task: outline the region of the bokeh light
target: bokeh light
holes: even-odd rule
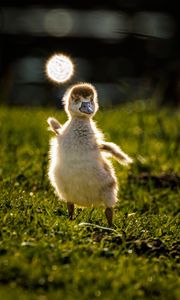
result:
[[[70,12],[68,10],[62,9],[53,9],[46,12],[44,19],[44,28],[47,33],[53,36],[61,37],[66,36],[71,33],[71,32],[73,25],[73,19]]]
[[[69,80],[72,76],[74,72],[74,66],[72,60],[68,57],[62,54],[56,54],[51,57],[48,60],[46,64],[46,73],[49,79],[58,83],[63,83]]]

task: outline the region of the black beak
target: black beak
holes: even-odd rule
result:
[[[87,114],[91,114],[95,111],[94,110],[93,106],[91,102],[82,102],[81,107],[78,109],[82,112]]]

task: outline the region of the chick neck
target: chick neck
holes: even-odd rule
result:
[[[69,117],[70,122],[80,122],[91,123],[92,119],[92,117],[89,117],[81,115],[73,115],[75,116],[71,115]]]

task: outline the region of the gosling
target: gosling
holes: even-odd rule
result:
[[[74,205],[82,207],[104,207],[106,216],[109,226],[112,226],[113,218],[113,207],[117,200],[117,194],[118,190],[117,181],[113,167],[107,157],[107,153],[112,156],[122,164],[127,164],[132,163],[132,159],[119,148],[116,144],[105,142],[103,135],[97,128],[92,118],[96,114],[98,107],[97,93],[95,88],[89,83],[80,83],[74,85],[67,90],[63,98],[64,107],[68,117],[68,121],[62,126],[54,117],[47,120],[51,130],[57,135],[51,140],[50,147],[49,179],[57,194],[61,200],[67,202],[67,206],[69,218],[73,220],[74,209]]]

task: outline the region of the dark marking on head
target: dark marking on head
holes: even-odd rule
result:
[[[84,87],[82,86],[77,87],[79,86],[75,87],[72,91],[72,96],[78,97],[81,96],[84,98],[87,98],[94,95],[94,93],[93,89],[89,88],[91,87],[85,86]]]

